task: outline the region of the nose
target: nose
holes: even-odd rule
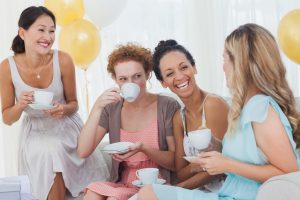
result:
[[[132,78],[128,78],[126,82],[127,83],[133,83],[134,82]]]
[[[45,31],[45,33],[43,35],[44,38],[49,41],[50,40],[52,40],[54,36],[54,34],[50,32]]]
[[[184,78],[184,74],[182,72],[178,71],[176,72],[175,73],[175,80],[182,80],[180,79]]]

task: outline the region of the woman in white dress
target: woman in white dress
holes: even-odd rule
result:
[[[78,106],[76,95],[75,72],[73,62],[69,55],[60,51],[50,50],[55,39],[55,28],[56,26],[54,14],[45,7],[36,7],[32,6],[24,10],[21,15],[19,21],[19,31],[12,44],[13,56],[6,59],[0,64],[0,87],[3,119],[4,123],[10,125],[19,120],[24,112],[23,122],[20,135],[19,162],[19,174],[27,174],[30,179],[32,194],[39,199],[60,200],[64,199],[67,191],[74,197],[78,196],[89,183],[96,180],[105,180],[109,173],[104,161],[100,154],[94,154],[86,159],[79,158],[76,151],[77,143],[77,139],[83,124],[77,112]],[[34,91],[49,91],[54,93],[53,104],[53,108],[37,110],[31,107],[34,100]]]

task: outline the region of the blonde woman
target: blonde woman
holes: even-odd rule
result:
[[[299,117],[295,107],[294,97],[289,87],[285,78],[285,69],[280,57],[279,50],[274,37],[264,28],[255,24],[246,24],[236,29],[226,38],[224,54],[224,70],[226,77],[228,86],[232,95],[232,106],[229,115],[229,128],[223,139],[223,148],[222,153],[214,152],[208,152],[202,153],[192,162],[197,163],[207,171],[211,175],[226,173],[227,177],[221,189],[215,193],[204,193],[198,190],[188,190],[176,187],[155,185],[151,186],[147,186],[140,191],[138,195],[139,199],[198,199],[255,199],[257,191],[261,183],[274,176],[299,171],[300,163],[295,141],[298,131]]]

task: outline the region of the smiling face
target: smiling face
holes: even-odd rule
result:
[[[125,61],[117,64],[114,68],[115,73],[115,77],[113,77],[120,88],[124,83],[132,82],[137,84],[138,86],[139,84],[140,90],[140,95],[145,93],[146,91],[146,83],[149,77],[149,74],[146,74],[142,64],[138,62],[134,61]]]
[[[163,81],[161,81],[161,82],[164,87],[168,87],[171,91],[178,95],[180,98],[184,98],[190,96],[193,92],[197,86],[195,80],[194,76],[197,72],[195,66],[192,66],[191,64],[184,54],[178,51],[171,51],[163,56],[160,61],[160,69]]]
[[[26,30],[22,28],[19,29],[19,33],[20,37],[24,40],[26,50],[36,51],[37,53],[41,54],[45,54],[49,52],[50,51],[55,39],[55,25],[51,17],[50,17],[46,15],[42,15],[28,28],[30,29]]]

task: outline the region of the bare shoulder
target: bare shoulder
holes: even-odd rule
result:
[[[7,77],[8,74],[10,77],[10,72],[11,74],[8,60],[7,58],[3,60],[0,64],[0,78],[1,76],[3,77]]]
[[[228,105],[226,101],[221,97],[217,95],[208,95],[205,104],[205,109],[214,109],[212,110],[226,109],[226,110],[228,109]]]
[[[70,55],[67,53],[59,50],[58,53],[59,62],[61,70],[64,74],[65,71],[71,71],[69,70],[73,71],[74,69],[74,64],[72,59]]]
[[[66,65],[70,65],[71,63],[73,66],[73,61],[71,57],[68,53],[58,50],[58,55],[60,64]]]

